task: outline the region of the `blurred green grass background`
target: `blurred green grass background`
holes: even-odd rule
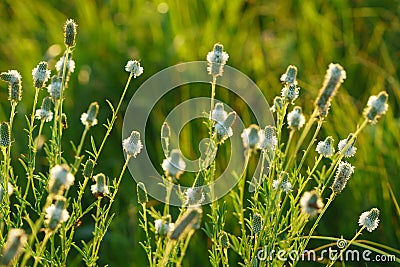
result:
[[[351,238],[355,232],[359,213],[377,206],[381,211],[381,222],[379,230],[361,237],[400,249],[400,214],[397,213],[393,196],[400,200],[400,120],[399,116],[400,102],[400,6],[398,1],[386,0],[351,1],[347,0],[325,1],[259,1],[255,0],[187,1],[128,1],[124,0],[108,1],[32,1],[9,0],[0,2],[0,70],[18,69],[23,77],[23,103],[19,105],[16,125],[14,158],[25,151],[27,138],[22,129],[25,125],[23,114],[30,111],[34,92],[31,80],[31,71],[40,60],[47,60],[53,68],[63,49],[62,27],[67,18],[75,19],[79,27],[74,57],[77,67],[71,78],[65,101],[69,127],[64,136],[65,158],[72,159],[72,153],[66,142],[70,139],[77,143],[83,128],[79,119],[92,100],[100,103],[99,121],[103,123],[110,113],[105,100],[116,103],[127,78],[124,66],[128,59],[140,59],[145,71],[131,86],[114,129],[102,155],[97,171],[102,171],[111,177],[118,175],[123,161],[122,150],[116,149],[120,144],[123,114],[135,89],[150,76],[168,66],[185,61],[204,60],[215,42],[221,42],[230,56],[228,64],[242,71],[257,83],[270,103],[281,90],[279,78],[289,64],[298,66],[301,96],[297,103],[309,115],[329,62],[340,63],[346,69],[347,77],[334,102],[319,139],[331,134],[336,141],[345,138],[350,131],[354,130],[369,96],[385,89],[389,94],[390,108],[385,117],[374,126],[369,126],[357,141],[358,151],[352,164],[356,166],[356,171],[347,188],[335,201],[320,224],[317,234]],[[143,251],[137,242],[143,237],[137,223],[136,193],[134,180],[126,173],[114,210],[116,216],[101,248],[99,265],[120,266],[145,266]],[[149,125],[151,137],[158,141],[159,128],[165,116],[181,100],[200,93],[177,90],[158,106],[152,117],[154,122]],[[199,232],[193,237],[184,266],[209,266],[207,251],[208,241],[203,233]],[[0,90],[0,121],[7,120],[9,112],[6,84],[2,82]],[[197,147],[198,138],[191,136],[193,128],[185,127],[182,138],[188,147]],[[89,239],[92,230],[89,218],[77,231],[77,239]],[[216,97],[236,108],[243,109],[242,103],[236,101],[223,90]],[[161,163],[164,158],[158,142],[146,148],[152,151],[154,162]],[[99,139],[106,130],[97,125],[90,133]],[[89,204],[93,199],[89,191],[84,197]],[[210,88],[205,86],[202,95],[209,96]],[[71,266],[81,260],[71,256]],[[229,221],[228,227],[235,227],[235,221]],[[358,266],[355,262],[346,266]]]

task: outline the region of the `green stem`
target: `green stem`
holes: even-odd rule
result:
[[[115,110],[113,110],[113,112],[111,120],[109,124],[108,126],[107,124],[107,131],[97,152],[95,155],[94,161],[95,165],[97,161],[99,156],[112,129],[116,119],[123,100],[127,91],[128,87],[133,76],[132,72],[129,76],[123,92],[118,104]]]
[[[39,263],[41,261],[41,257],[48,241],[51,235],[51,232],[49,231],[47,231],[45,236],[39,249],[36,256],[35,255],[35,259],[33,267],[36,267]]]
[[[71,173],[75,175],[79,168],[79,164],[81,163],[82,159],[80,156],[81,151],[84,143],[85,138],[90,127],[86,126],[82,134],[81,139],[76,151],[75,160],[73,165],[71,169]]]

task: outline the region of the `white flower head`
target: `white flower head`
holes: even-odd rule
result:
[[[303,127],[303,126],[305,123],[305,118],[303,114],[302,115],[302,111],[301,107],[297,106],[287,115],[288,127],[293,130],[298,130]]]
[[[223,143],[225,140],[233,135],[233,132],[232,127],[236,119],[236,113],[234,112],[230,112],[226,117],[226,119],[222,122],[217,122],[214,127],[215,129],[217,139],[219,143]]]
[[[20,73],[16,70],[8,70],[7,72],[3,72],[0,74],[0,78],[4,81],[8,82],[9,84],[20,83],[20,82],[22,78]]]
[[[140,62],[136,60],[129,60],[126,65],[125,68],[126,71],[132,74],[134,78],[138,77],[139,76],[143,73],[143,67],[140,66]]]
[[[299,87],[293,84],[291,84],[283,87],[281,91],[281,96],[288,100],[291,104],[292,103],[298,98],[299,94]]]
[[[228,114],[224,109],[224,105],[221,103],[217,103],[211,113],[211,119],[217,122],[222,123],[226,120]]]
[[[377,208],[373,208],[369,211],[363,212],[360,216],[358,222],[359,225],[366,228],[368,230],[367,231],[371,232],[377,228],[380,220],[378,219],[380,212]]]
[[[374,95],[369,98],[367,106],[364,111],[364,115],[368,120],[372,124],[376,123],[379,118],[387,112],[388,106],[387,102],[388,100],[388,95],[384,90],[377,95],[375,97]]]
[[[69,74],[74,72],[75,68],[75,62],[72,58],[72,55],[70,54],[69,53],[68,58],[66,64],[66,73]],[[55,67],[58,73],[61,75],[63,70],[64,66],[65,55],[64,55],[56,62]]]
[[[260,135],[259,133],[260,139],[258,145],[257,143],[257,148],[269,151],[275,151],[277,144],[276,129],[274,126],[268,125],[267,125],[264,130],[260,130]]]
[[[35,118],[41,120],[45,120],[43,121],[48,122],[52,120],[53,116],[53,112],[51,111],[52,103],[50,97],[45,97],[43,100],[42,104],[41,109],[36,110],[35,114]]]
[[[123,148],[126,153],[129,156],[133,156],[135,159],[140,152],[143,147],[142,143],[140,139],[140,133],[136,131],[132,131],[130,136],[127,138],[123,140]]]
[[[68,189],[73,183],[75,178],[73,174],[71,173],[69,168],[67,164],[63,164],[61,165],[57,165],[50,169],[49,188],[50,193],[54,194],[58,194],[61,190],[66,189]]]
[[[280,179],[277,179],[273,181],[273,185],[272,186],[274,190],[278,190],[279,189],[286,193],[292,191],[292,185],[289,181],[289,175],[288,173],[283,171],[280,175]]]
[[[317,191],[306,191],[308,192],[304,192],[304,193],[300,200],[300,206],[303,213],[307,214],[312,217],[321,212],[324,205]]]
[[[32,70],[32,74],[34,82],[34,86],[37,88],[42,88],[50,77],[50,70],[47,69],[48,64],[44,61],[42,61]]]
[[[331,157],[335,152],[334,145],[333,147],[334,139],[330,136],[328,136],[324,141],[320,141],[317,145],[316,150],[321,156],[326,157]]]
[[[192,206],[199,205],[203,203],[205,199],[205,196],[201,189],[202,188],[188,188],[185,192],[185,205],[190,205]]]
[[[155,220],[154,224],[155,228],[155,233],[159,235],[166,235],[170,232],[174,230],[174,223],[169,222],[171,221],[171,219],[169,215],[164,219],[159,219]]]
[[[228,61],[229,55],[225,52],[223,50],[223,45],[218,43],[217,42],[214,46],[213,51],[209,52],[207,55],[207,59],[208,65],[207,70],[209,74],[216,77],[217,76],[222,76],[223,72],[223,68],[226,63],[227,59]]]
[[[81,116],[81,121],[84,126],[89,127],[96,125],[98,123],[97,118],[98,113],[99,109],[99,106],[97,102],[92,102],[94,103],[91,103],[88,109],[87,113],[83,113]]]
[[[264,135],[262,131],[261,133],[259,126],[254,124],[253,124],[248,127],[249,128],[244,129],[241,135],[244,148],[247,149],[253,149],[259,147],[260,140],[262,140]]]
[[[11,263],[15,262],[17,257],[19,257],[24,247],[27,242],[28,238],[24,230],[20,229],[13,228],[11,229],[10,229],[7,235],[7,240],[2,250],[2,257],[0,261],[1,265],[4,266],[11,266]]]
[[[270,108],[271,112],[277,112],[281,110],[282,110],[283,104],[283,98],[279,96],[277,96],[275,97],[273,102],[274,102],[273,106]]]
[[[51,84],[48,85],[48,92],[51,97],[53,100],[57,100],[60,99],[61,95],[62,79],[62,78],[57,76],[53,76],[52,79]]]
[[[96,175],[92,178],[94,179],[96,183],[91,186],[91,190],[95,197],[99,198],[109,194],[109,190],[107,185],[106,182],[106,176],[102,173],[100,173]]]
[[[297,67],[293,65],[289,65],[287,68],[286,72],[283,74],[282,75],[280,79],[283,83],[291,85],[291,84],[296,85],[297,85],[297,82],[296,78],[297,74]]]
[[[48,228],[52,231],[56,230],[59,226],[62,223],[68,220],[69,216],[68,212],[65,208],[66,202],[65,198],[61,197],[57,197],[55,204],[52,204],[50,207],[46,208],[45,222]]]
[[[163,161],[162,166],[163,169],[166,175],[178,179],[180,176],[184,171],[186,167],[186,163],[182,160],[181,156],[181,152],[177,149],[174,149],[170,152],[170,156]]]
[[[357,149],[354,145],[355,141],[356,143],[356,138],[353,139],[353,137],[354,136],[353,134],[349,134],[349,136],[345,139],[341,140],[338,145],[338,149],[342,154],[342,152],[347,145],[350,140],[352,139],[354,140],[352,142],[348,147],[344,153],[343,156],[347,158],[352,157],[354,156],[357,150]]]

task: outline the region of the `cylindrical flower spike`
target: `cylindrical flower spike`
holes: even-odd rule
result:
[[[183,215],[175,224],[175,228],[172,232],[171,231],[169,236],[171,240],[177,240],[182,237],[188,232],[191,230],[199,229],[202,215],[202,209],[198,207],[195,208],[189,208]]]
[[[171,133],[171,132],[170,128],[167,122],[164,122],[161,128],[161,142],[163,150],[165,155],[168,155],[169,153],[169,141]]]
[[[85,178],[91,178],[93,174],[94,164],[95,164],[94,160],[89,158],[86,162],[84,166],[83,172],[82,173]]]
[[[123,140],[123,148],[127,155],[127,156],[131,156],[135,158],[140,152],[143,147],[142,143],[140,139],[140,133],[136,131],[132,131],[130,136],[127,138]]]
[[[224,231],[222,231],[220,237],[221,245],[223,249],[228,249],[230,246],[229,238],[227,233]]]
[[[66,67],[67,81],[69,76],[69,75],[74,72],[75,68],[75,62],[72,58],[72,54],[70,52],[67,57]],[[56,62],[55,67],[58,73],[59,78],[60,77],[63,75],[64,61],[66,57],[65,54]]]
[[[154,224],[155,228],[155,233],[158,235],[166,235],[174,230],[175,226],[175,224],[173,223],[171,223],[171,216],[169,215],[166,216],[160,219],[155,220]]]
[[[76,37],[77,31],[77,25],[73,19],[68,19],[65,24],[64,29],[64,41],[65,45],[69,47],[73,47],[75,44]]]
[[[319,116],[325,117],[328,113],[329,107],[330,107],[332,98],[334,97],[338,89],[343,82],[346,77],[346,73],[342,66],[335,64],[331,63],[328,68],[322,88],[320,90],[319,95],[316,100],[315,104],[318,109]]]
[[[260,129],[258,125],[253,124],[248,127],[249,128],[244,129],[241,135],[244,148],[247,149],[252,149],[256,148],[259,144],[260,140],[263,139],[263,135],[260,131]]]
[[[188,188],[185,192],[185,205],[194,206],[195,206],[199,205],[203,203],[205,199],[205,196],[201,188]]]
[[[140,204],[144,204],[148,202],[148,198],[147,191],[145,185],[141,182],[140,181],[137,185],[137,191],[138,203]]]
[[[57,76],[53,76],[51,80],[51,84],[49,85],[48,86],[48,92],[50,96],[53,100],[54,101],[59,100],[61,95],[61,92],[62,78]]]
[[[320,141],[317,145],[316,150],[321,156],[326,157],[331,157],[335,152],[334,145],[333,147],[334,139],[330,136],[328,136],[324,141]]]
[[[380,212],[377,208],[373,208],[369,211],[364,212],[360,215],[358,223],[361,226],[366,228],[368,230],[367,231],[371,232],[377,228],[379,223],[379,216]]]
[[[2,255],[0,259],[0,266],[11,266],[11,265],[19,256],[22,251],[23,248],[27,242],[27,235],[26,235],[24,230],[20,229],[18,229],[12,228],[14,229],[10,229],[7,236],[7,240],[2,250]]]
[[[289,175],[287,172],[283,171],[280,174],[280,179],[274,180],[273,183],[273,189],[277,190],[278,189],[279,189],[286,193],[290,192],[292,188],[292,184],[289,181]]]
[[[354,136],[351,132],[348,137],[345,139],[341,140],[338,144],[338,148],[341,154],[342,153],[343,153],[343,156],[347,158],[352,157],[354,156],[357,150],[357,149],[354,145],[356,141],[356,138],[353,138]],[[353,139],[352,143],[349,145],[345,152],[342,152],[344,149],[347,145],[347,144]]]
[[[0,125],[0,147],[6,147],[10,146],[11,142],[10,125],[6,122],[2,122]]]
[[[292,130],[299,130],[305,123],[305,118],[303,114],[302,115],[302,111],[301,107],[297,106],[287,115],[288,127]]]
[[[99,109],[99,106],[97,102],[92,102],[89,107],[87,113],[83,113],[81,116],[81,120],[82,124],[89,128],[97,124],[98,123],[97,118],[98,113]]]
[[[42,61],[32,70],[32,74],[34,83],[34,86],[39,89],[45,86],[45,84],[50,77],[50,70],[47,69],[48,65],[47,62],[43,61]]]
[[[268,151],[269,152],[274,152],[276,148],[277,144],[276,129],[274,126],[268,125],[263,129],[265,130],[261,130],[260,137],[261,138],[259,144],[258,142],[257,148]]]
[[[335,179],[331,187],[334,193],[337,194],[341,193],[342,191],[345,187],[350,177],[354,172],[354,166],[347,162],[340,162],[336,173]]]
[[[385,114],[388,108],[388,104],[387,103],[388,99],[388,95],[385,91],[381,91],[378,95],[374,96],[374,95],[369,98],[367,106],[364,110],[364,115],[369,122],[373,124],[375,124],[381,116]]]
[[[75,178],[73,174],[71,173],[69,168],[67,164],[63,164],[61,165],[57,165],[50,169],[49,190],[50,194],[60,194],[61,190],[68,189],[73,183]]]
[[[208,65],[207,70],[209,74],[215,77],[218,76],[222,76],[223,72],[223,68],[226,63],[227,59],[228,61],[229,55],[225,52],[223,50],[223,45],[218,43],[217,42],[214,46],[213,51],[209,52],[207,55],[207,59]]]
[[[181,156],[181,152],[177,149],[173,149],[170,153],[170,155],[166,160],[165,158],[162,164],[162,167],[165,172],[166,175],[178,179],[180,176],[184,171],[186,167],[186,163],[182,160]]]
[[[260,214],[256,213],[254,215],[253,213],[252,228],[252,232],[255,234],[259,234],[261,231],[263,226],[262,222],[262,218]]]
[[[9,100],[12,102],[18,103],[22,98],[22,80],[21,76],[19,72],[15,70],[10,70],[7,72],[3,72],[0,74],[0,78],[4,81],[8,82],[9,86],[8,85],[9,93]]]
[[[226,117],[226,119],[222,122],[217,122],[214,127],[215,129],[217,141],[222,144],[225,140],[233,135],[233,132],[232,127],[235,121],[236,117],[236,113],[234,112],[230,112]]]
[[[321,198],[317,191],[313,190],[315,191],[310,191],[304,192],[304,193],[300,200],[300,206],[303,213],[307,214],[312,217],[321,212],[324,205]]]
[[[224,110],[224,106],[223,103],[219,103],[221,102],[217,103],[211,113],[211,119],[217,122],[222,123],[226,120],[228,113]]]
[[[283,74],[282,75],[280,79],[281,81],[282,82],[286,84],[292,84],[297,85],[297,79],[296,81],[297,73],[297,67],[293,65],[289,65],[287,68],[286,72]]]
[[[140,62],[136,60],[131,60],[126,64],[125,69],[126,71],[132,74],[135,79],[143,73],[143,67],[140,66]]]
[[[281,97],[277,96],[276,98],[275,96],[273,103],[274,103],[272,107],[270,108],[271,112],[277,112],[281,111],[283,107],[283,103],[284,99]]]
[[[106,177],[103,173],[99,173],[93,177],[96,183],[97,184],[95,184],[91,186],[91,190],[95,197],[97,198],[102,197],[105,195],[109,194],[109,190],[107,184]]]
[[[69,216],[68,212],[65,208],[66,204],[66,200],[64,197],[58,196],[56,198],[55,204],[52,204],[50,207],[46,208],[45,223],[50,231],[53,231],[57,229],[60,225],[62,223],[68,220]]]
[[[52,105],[52,101],[50,97],[45,97],[43,100],[42,104],[41,109],[37,109],[35,114],[35,118],[41,120],[45,120],[43,121],[48,122],[52,120],[53,116],[53,112],[51,111]]]

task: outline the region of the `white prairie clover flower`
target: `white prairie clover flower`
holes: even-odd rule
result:
[[[61,190],[68,189],[73,183],[75,178],[73,174],[71,173],[69,168],[67,164],[63,164],[61,165],[57,165],[50,169],[49,188],[49,192],[52,194],[56,194],[60,193]]]
[[[286,72],[283,74],[282,75],[280,79],[282,83],[289,84],[297,85],[297,79],[296,81],[297,71],[297,67],[293,65],[289,65],[287,68]]]
[[[81,116],[81,120],[82,124],[89,128],[92,126],[94,126],[98,123],[97,118],[98,113],[99,109],[99,106],[97,102],[92,102],[89,107],[87,113],[83,113]]]
[[[327,115],[331,103],[330,103],[332,99],[335,95],[338,89],[343,82],[346,77],[346,73],[342,66],[338,64],[331,63],[326,73],[324,82],[322,87],[320,90],[319,95],[316,100],[315,105],[319,111],[319,115],[323,117]]]
[[[49,230],[53,231],[57,229],[61,223],[68,221],[69,215],[67,210],[65,210],[66,200],[64,197],[57,197],[56,200],[55,204],[53,204],[49,207],[46,208],[45,223],[47,226]]]
[[[223,68],[226,63],[227,59],[228,61],[229,55],[225,52],[223,50],[223,45],[218,43],[217,42],[214,46],[213,51],[209,52],[207,55],[207,59],[208,65],[207,70],[209,74],[215,77],[220,76],[222,76],[223,72]]]
[[[109,194],[108,185],[107,187],[106,181],[106,177],[103,173],[99,173],[93,177],[96,183],[97,184],[91,185],[91,190],[95,197],[97,198],[102,197],[105,195]]]
[[[130,136],[127,138],[123,140],[123,150],[126,152],[127,156],[133,156],[135,159],[140,152],[143,147],[142,143],[140,139],[140,133],[136,131],[132,131]]]
[[[304,192],[304,193],[300,200],[300,204],[302,212],[312,217],[321,212],[324,205],[317,191],[306,191],[308,192]]]
[[[187,232],[200,228],[200,224],[202,215],[202,209],[198,207],[192,207],[186,210],[186,211],[179,220],[175,223],[175,227],[173,231],[171,232],[170,232],[169,236],[171,240],[177,240],[185,235]]]
[[[373,208],[369,211],[363,212],[360,216],[358,222],[359,225],[366,228],[368,230],[367,231],[371,232],[377,228],[379,223],[379,216],[380,212],[377,208]]]
[[[51,80],[51,84],[48,85],[48,92],[51,97],[53,100],[54,101],[59,100],[61,96],[61,92],[62,78],[57,76],[53,76]]]
[[[289,181],[289,175],[287,172],[283,171],[280,175],[280,179],[277,179],[273,181],[273,189],[275,190],[279,189],[286,193],[290,192],[292,188],[292,184]]]
[[[140,62],[136,60],[129,60],[126,65],[125,68],[126,71],[132,74],[135,79],[143,73],[143,67],[140,66]]]
[[[178,179],[180,176],[184,171],[186,167],[186,163],[182,160],[181,156],[181,152],[177,149],[173,149],[170,153],[170,156],[163,161],[162,166],[163,169],[166,175],[166,176],[170,176],[174,178]]]
[[[364,110],[364,115],[369,122],[373,124],[375,124],[380,117],[385,114],[388,108],[388,104],[387,103],[388,99],[388,95],[385,91],[381,91],[377,96],[374,95],[370,97],[368,101],[367,106]]]
[[[233,135],[233,132],[232,127],[236,119],[236,113],[234,112],[230,112],[227,116],[225,120],[222,122],[217,122],[214,127],[215,129],[217,139],[219,143],[223,143],[225,140]]]
[[[18,229],[12,228],[14,229],[10,229],[7,235],[7,240],[2,250],[2,256],[0,259],[0,265],[3,266],[11,266],[11,265],[19,256],[22,251],[23,248],[27,242],[27,236],[24,230],[20,229]]]
[[[22,78],[19,72],[15,70],[10,70],[7,72],[3,72],[0,74],[0,78],[4,81],[8,82],[9,86],[8,85],[9,93],[9,101],[18,103],[22,98]]]
[[[336,173],[335,179],[331,187],[334,193],[337,194],[341,193],[342,191],[345,187],[350,177],[354,172],[354,166],[347,162],[340,162]]]
[[[276,98],[275,96],[273,103],[274,103],[272,107],[270,108],[271,112],[280,112],[278,111],[282,110],[283,104],[283,98],[278,96]]]
[[[75,45],[75,42],[77,31],[76,32],[77,25],[73,19],[68,19],[65,24],[64,29],[64,42],[66,46],[71,47]]]
[[[330,136],[328,136],[324,141],[320,141],[317,145],[316,150],[321,156],[326,157],[331,157],[335,152],[334,145],[333,147],[334,139]]]
[[[224,109],[224,105],[221,103],[217,103],[211,113],[211,119],[217,122],[222,123],[226,120],[228,114]]]
[[[159,219],[155,220],[154,224],[155,228],[155,233],[159,235],[166,235],[174,229],[174,223],[171,223],[170,220],[172,219],[168,215],[166,219]]]
[[[268,125],[267,125],[264,130],[260,130],[260,140],[257,146],[257,148],[264,150],[273,152],[274,151],[275,151],[277,144],[276,129],[274,126]]]
[[[349,134],[349,136],[345,139],[341,140],[338,144],[338,149],[340,153],[343,153],[343,156],[347,158],[352,157],[354,156],[357,150],[357,149],[354,145],[355,141],[356,143],[356,138],[353,139],[353,134]],[[348,143],[352,138],[353,140],[344,153],[342,152],[345,147],[346,147]]]
[[[48,64],[44,61],[42,61],[32,70],[32,74],[34,83],[34,86],[39,89],[42,88],[50,77],[50,70],[47,69]]]
[[[249,128],[244,129],[241,135],[244,148],[247,149],[253,149],[259,146],[260,140],[262,140],[264,135],[260,130],[260,129],[258,125],[253,124],[248,127]]]
[[[205,199],[205,195],[204,194],[200,188],[188,188],[185,192],[185,205],[196,206],[194,205],[199,205],[203,203]]]
[[[70,54],[68,54],[66,65],[66,73],[69,75],[74,72],[75,68],[75,62],[72,58],[72,55]],[[64,55],[59,59],[60,60],[56,62],[55,67],[60,76],[62,76],[62,74],[64,66],[65,55]]]
[[[303,127],[303,126],[305,123],[305,118],[303,114],[302,115],[302,111],[301,107],[297,106],[287,115],[288,127],[292,130],[298,130]]]
[[[281,92],[281,96],[288,100],[291,104],[292,103],[298,98],[299,94],[299,87],[293,84],[289,84],[291,85],[286,85],[282,88]]]
[[[41,109],[37,109],[35,113],[35,118],[41,120],[45,120],[43,121],[48,122],[52,120],[53,118],[53,112],[51,111],[52,103],[50,97],[45,97],[43,100],[42,104]]]

